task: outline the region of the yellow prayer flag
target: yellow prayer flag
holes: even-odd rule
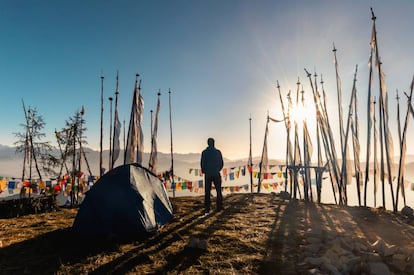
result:
[[[5,188],[7,184],[7,180],[3,179],[4,180],[0,180],[0,191],[5,189]]]
[[[39,188],[41,189],[45,189],[46,187],[45,182],[44,181],[40,181],[38,185]]]

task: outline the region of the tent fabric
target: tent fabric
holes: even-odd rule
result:
[[[136,164],[127,164],[114,168],[100,178],[88,192],[79,209],[73,225],[73,229],[78,232],[88,234],[102,235],[117,234],[133,234],[143,232],[151,232],[170,221],[173,217],[173,210],[164,186],[159,178],[147,169]]]

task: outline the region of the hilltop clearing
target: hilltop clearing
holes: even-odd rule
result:
[[[392,272],[402,274],[414,274],[414,222],[412,218],[378,209],[307,203],[293,200],[284,200],[276,194],[236,194],[225,197],[225,210],[203,216],[203,197],[182,197],[171,199],[175,210],[175,218],[158,232],[146,238],[122,239],[111,237],[102,239],[82,238],[73,234],[70,229],[78,209],[62,209],[56,212],[25,216],[13,219],[1,219],[1,225],[0,274],[22,273],[63,274],[140,274],[144,273],[185,274],[342,274],[388,274]]]

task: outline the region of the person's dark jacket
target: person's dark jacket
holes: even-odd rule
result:
[[[222,156],[221,151],[212,146],[208,146],[202,153],[201,160],[201,168],[203,173],[207,175],[219,175],[221,170],[222,169],[224,164]]]

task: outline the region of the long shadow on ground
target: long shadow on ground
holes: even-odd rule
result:
[[[173,220],[164,228],[155,235],[126,253],[105,264],[94,270],[91,274],[122,274],[129,271],[133,271],[136,266],[148,263],[152,265],[152,261],[149,256],[165,249],[177,242],[183,242],[183,235],[187,234],[195,227],[205,222],[210,216],[201,216],[203,205],[193,201],[192,205],[186,206],[193,211],[177,209],[177,213]],[[183,249],[171,254],[166,257],[167,263],[161,268],[157,270],[152,270],[153,273],[163,273],[169,270],[178,269],[183,270],[192,265],[203,252],[201,250],[184,247]]]
[[[34,274],[54,274],[62,264],[72,264],[81,262],[87,257],[91,255],[96,255],[103,252],[108,252],[117,250],[120,240],[111,240],[100,238],[87,238],[76,234],[69,228],[65,228],[50,232],[28,240],[8,246],[4,248],[0,249],[0,274],[21,274],[25,273]]]
[[[0,274],[55,274],[62,271],[62,265],[66,267],[63,270],[83,270],[82,266],[86,267],[89,263],[90,259],[95,256],[99,257],[110,254],[114,255],[119,254],[113,260],[101,265],[92,272],[92,274],[121,274],[133,270],[135,266],[149,263],[153,262],[147,253],[153,253],[169,247],[171,243],[183,240],[179,233],[191,227],[204,222],[209,217],[199,218],[203,205],[195,201],[191,207],[193,211],[181,211],[181,215],[177,216],[164,228],[153,234],[123,238],[103,238],[92,236],[82,236],[72,231],[71,227],[55,230],[38,236],[0,249]],[[187,255],[186,259],[197,259],[197,252],[187,250],[180,252],[181,256]],[[132,245],[132,249],[124,253],[120,251],[123,244]],[[95,267],[87,267],[87,271]],[[188,262],[183,265],[190,264]]]

